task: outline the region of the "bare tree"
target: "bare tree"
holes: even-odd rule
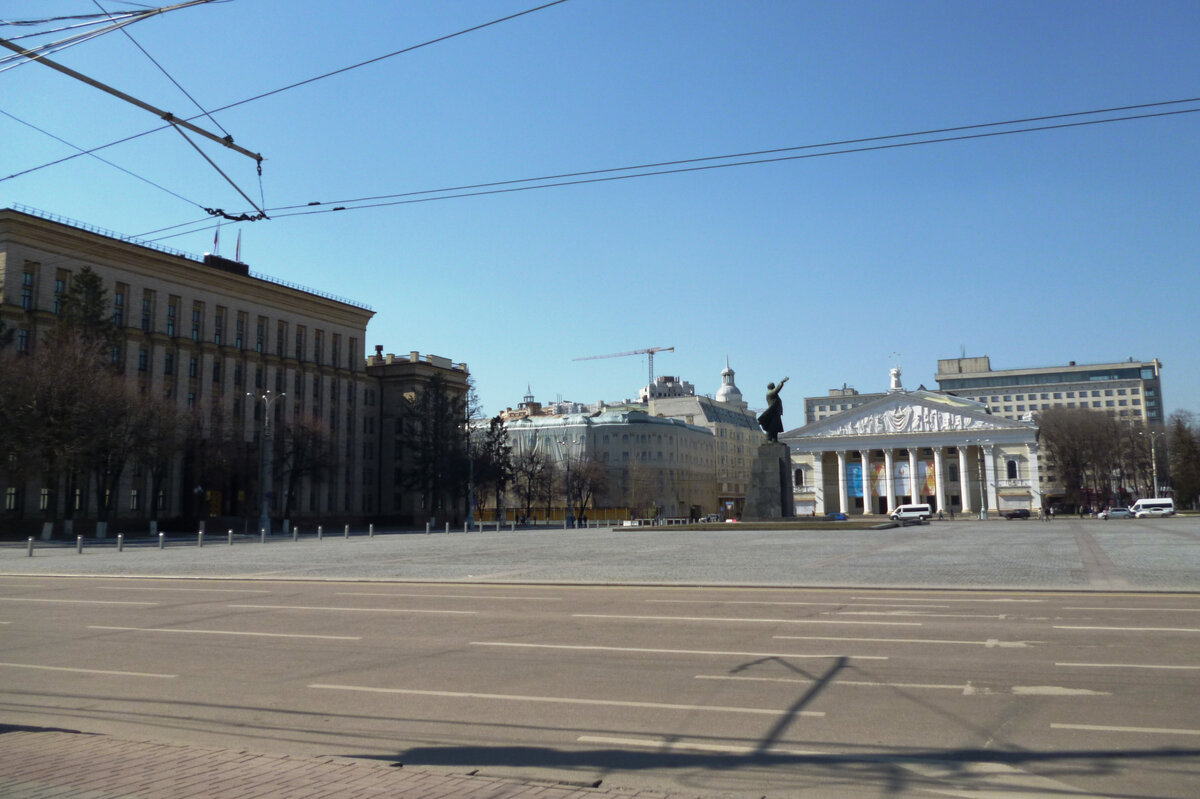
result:
[[[302,415],[284,427],[282,438],[282,452],[280,461],[284,490],[284,516],[289,518],[293,508],[297,488],[305,477],[319,482],[331,473],[335,455],[332,434],[327,424],[317,418]]]

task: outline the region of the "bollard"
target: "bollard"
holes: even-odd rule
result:
[[[430,528],[430,523],[426,521],[425,530],[425,535],[429,535],[431,531]]]
[[[199,528],[198,532],[200,533],[204,533],[205,531],[205,526],[206,522],[204,520],[200,520],[202,521],[199,521]]]
[[[123,533],[118,533],[117,538],[117,552],[123,552],[124,537]]]
[[[371,523],[368,528],[368,536],[369,538],[373,538],[374,532],[374,525],[375,524]]]
[[[292,527],[292,538],[294,542],[298,540],[298,526]]]
[[[317,540],[323,540],[323,526],[318,525],[317,530]]]
[[[496,520],[496,532],[500,532],[501,530],[501,524],[502,524],[500,520]]]
[[[449,532],[450,523],[446,521],[445,526],[445,533],[448,534]]]
[[[77,541],[76,539],[77,549],[77,553],[82,553],[83,549],[83,535],[77,535]]]
[[[344,527],[344,538],[348,539],[350,531],[350,527],[347,523]]]
[[[265,528],[260,528],[260,542],[265,544],[266,532]]]
[[[198,548],[202,548],[204,544],[204,532],[202,528],[197,534],[198,538],[197,537],[197,542]]]
[[[227,535],[228,541],[228,545],[233,546],[233,529],[228,529]]]
[[[159,545],[160,550],[165,548],[165,533],[159,531],[158,535]]]
[[[27,556],[32,557],[34,548],[34,538],[30,536],[27,540]]]
[[[511,532],[515,532],[516,526],[516,521],[512,522],[510,526],[510,530]]]

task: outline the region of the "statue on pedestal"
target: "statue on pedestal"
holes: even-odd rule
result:
[[[777,386],[774,382],[768,384],[768,390],[766,395],[767,407],[762,414],[758,415],[757,421],[767,435],[769,442],[777,442],[779,434],[783,432],[782,416],[783,406],[778,394],[789,378],[784,377]]]

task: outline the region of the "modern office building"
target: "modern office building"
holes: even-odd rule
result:
[[[1062,366],[993,370],[988,356],[939,360],[935,378],[941,391],[982,403],[995,415],[1010,419],[1019,419],[1053,407],[1082,408],[1101,411],[1117,419],[1140,422],[1148,426],[1161,425],[1164,421],[1161,375],[1162,364],[1157,360],[1078,364],[1072,361]]]

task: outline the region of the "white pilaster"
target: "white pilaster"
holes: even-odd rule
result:
[[[966,453],[967,446],[961,445],[957,447],[959,464],[959,475],[960,497],[961,509],[963,514],[969,514],[972,510],[971,489],[970,485],[968,465],[968,461]]]
[[[817,451],[811,453],[813,464],[812,478],[815,495],[815,500],[814,511],[816,515],[823,516],[827,511],[824,498],[825,496],[824,487],[823,464],[824,452]]]
[[[1038,455],[1039,448],[1037,443],[1031,443],[1027,445],[1028,449],[1029,466],[1028,471],[1030,482],[1031,510],[1036,514],[1043,506],[1043,497],[1040,485],[1040,475]]]
[[[849,513],[848,504],[848,491],[846,471],[846,451],[840,450],[836,452],[837,461],[838,477],[837,483],[838,485],[839,509],[843,513]]]
[[[896,506],[894,472],[894,467],[893,450],[884,448],[885,480],[888,513],[893,511]]]
[[[998,504],[995,492],[996,482],[994,446],[990,443],[983,446],[985,465],[986,487],[986,506],[989,511],[998,511]]]
[[[917,448],[909,447],[908,450],[909,472],[909,494],[911,503],[919,503],[924,500],[919,494],[917,463]]]
[[[870,449],[859,450],[862,473],[863,495],[863,511],[864,515],[872,515],[874,512],[873,499],[871,492],[871,474],[869,469],[870,463]]]
[[[942,447],[933,447],[934,467],[935,495],[936,508],[940,513],[946,510],[945,503],[945,499],[943,449]]]

